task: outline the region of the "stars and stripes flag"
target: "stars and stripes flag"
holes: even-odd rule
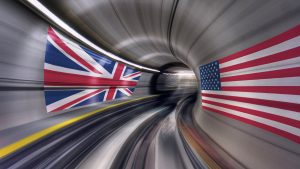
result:
[[[202,103],[202,108],[212,113],[216,113],[268,131],[286,138],[300,144],[300,25],[270,39],[251,47],[200,67],[200,71]]]
[[[86,48],[75,43],[53,29],[54,28],[49,27],[48,31],[46,52],[45,56],[44,73],[44,84],[46,88],[51,88],[51,90],[46,90],[45,93],[46,107],[48,112],[53,112],[89,104],[97,102],[101,102],[118,98],[125,96],[131,96],[133,93],[135,85],[136,86],[141,75],[141,72],[125,65],[112,60],[98,54]]]

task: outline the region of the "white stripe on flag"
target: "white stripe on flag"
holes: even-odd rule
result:
[[[53,28],[53,30],[56,34],[65,44],[68,47],[75,53],[88,63],[91,66],[95,69],[104,74],[103,75],[103,76],[112,78],[112,75],[108,72],[97,62],[89,55],[77,44],[73,42],[55,30]],[[84,66],[78,62],[75,62],[82,66]],[[86,67],[84,67],[88,70],[93,71]],[[67,55],[65,56],[72,57],[68,55]],[[65,52],[64,54],[66,54]]]
[[[58,72],[73,74],[78,75],[88,76],[93,77],[106,78],[106,77],[100,74],[99,74],[92,72],[83,71],[75,69],[72,69],[64,67],[54,65],[47,63],[45,63],[44,67],[46,70],[50,70]]]
[[[118,90],[125,94],[127,96],[131,96],[132,94],[128,92],[123,88],[118,88]]]
[[[134,78],[139,77],[140,77],[142,73],[140,72],[138,72],[140,73],[134,72],[138,74],[135,75],[130,77],[127,76],[133,75],[131,74],[135,74],[134,73],[127,75],[123,77],[121,77],[121,80],[136,81],[137,81],[139,80],[134,80]]]
[[[232,76],[248,74],[255,73],[264,72],[268,71],[279,70],[283,69],[300,67],[300,56],[298,56],[298,57],[290,59],[288,59],[272,63],[266,64],[261,65],[247,68],[243,69],[235,70],[223,73],[221,71],[221,77],[225,77]]]
[[[225,112],[229,114],[230,114],[241,117],[254,121],[260,123],[270,126],[271,126],[278,129],[288,132],[297,136],[300,136],[300,129],[281,123],[271,120],[256,116],[252,115],[237,111],[213,105],[205,103],[202,103],[203,106],[210,107],[210,108]]]
[[[48,35],[47,38],[48,41],[57,49],[67,57],[73,61],[77,64],[80,65],[80,66],[88,71],[92,71],[89,69],[78,61],[71,56],[61,48],[60,49],[59,45],[54,42],[52,38]]]
[[[297,112],[275,108],[253,104],[241,102],[228,100],[222,99],[213,98],[209,97],[202,96],[202,100],[214,101],[215,102],[226,104],[234,106],[239,107],[250,109],[264,112],[270,114],[272,114],[288,118],[296,120],[300,120],[300,114]]]
[[[300,96],[298,95],[279,94],[267,93],[262,93],[248,92],[244,92],[226,91],[219,91],[205,90],[201,90],[202,93],[211,94],[221,95],[226,96],[233,96],[250,98],[257,99],[274,100],[272,101],[288,102],[293,103],[300,104]]]
[[[88,54],[78,45],[76,44],[71,44],[73,45],[69,45],[67,46],[71,49],[77,54],[84,60],[88,63],[94,68],[103,74],[103,76],[106,76],[108,78],[112,78],[112,75],[97,62]]]
[[[285,78],[280,78],[266,79],[252,80],[234,81],[225,82],[221,82],[221,86],[299,86],[300,89],[300,77],[287,77]]]
[[[260,58],[270,55],[274,54],[294,48],[300,46],[300,36],[299,36],[297,37],[296,37],[278,44],[251,54],[243,56],[233,60],[220,64],[220,68],[224,68],[230,66],[242,63]]]
[[[50,112],[58,108],[75,100],[83,96],[93,92],[99,89],[88,89],[86,90],[85,90],[70,96],[55,102],[47,106],[47,111]],[[88,97],[83,100],[80,101],[82,101],[86,100],[104,91],[99,91],[101,92],[98,92],[89,97]],[[71,105],[64,109],[67,109],[75,105],[76,104],[78,104],[78,102],[75,103]]]

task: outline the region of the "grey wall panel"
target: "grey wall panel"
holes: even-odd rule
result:
[[[39,18],[25,8],[23,5],[16,1],[0,1],[0,36],[1,34],[0,43],[0,78],[14,81],[18,81],[23,80],[27,82],[23,85],[30,83],[36,86],[43,86],[43,67],[45,51],[45,45],[47,40],[46,35],[48,24],[44,22]]]
[[[44,93],[42,90],[35,90],[27,91],[23,90],[25,91],[1,91],[0,94],[0,109],[1,107],[0,116],[0,130],[16,126],[37,120],[50,116],[50,114],[47,114],[45,106]]]
[[[42,90],[31,90],[12,88],[11,87],[43,87],[43,74],[44,58],[46,43],[46,35],[48,24],[24,7],[23,5],[16,1],[0,1],[0,83],[1,88],[0,93],[0,130],[23,124],[49,116],[46,112],[45,108],[44,93]]]

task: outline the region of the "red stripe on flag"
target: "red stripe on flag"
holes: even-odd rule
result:
[[[281,136],[295,142],[300,144],[300,137],[296,135],[290,133],[276,128],[268,125],[251,120],[238,116],[230,114],[226,112],[214,109],[209,107],[203,106],[202,107],[202,108],[209,111],[213,113],[215,113],[231,118],[242,122],[259,128],[269,131],[273,133]]]
[[[128,88],[124,88],[124,90],[128,92],[130,94],[132,94],[132,90],[131,92]]]
[[[112,87],[110,89],[109,87],[108,93],[106,99],[106,101],[114,99],[115,92],[117,92],[116,89],[117,88]]]
[[[215,98],[219,99],[223,99],[235,101],[247,103],[254,104],[271,107],[277,108],[285,110],[289,110],[297,112],[300,112],[300,104],[291,103],[287,102],[283,102],[270,100],[261,99],[251,98],[241,97],[235,96],[231,96],[212,94],[202,93],[202,96]]]
[[[277,70],[263,72],[255,73],[240,75],[235,76],[221,77],[221,82],[236,81],[249,80],[266,79],[278,78],[291,77],[295,77],[300,76],[300,67],[295,67],[297,68],[292,68]]]
[[[121,77],[123,72],[123,70],[125,66],[124,64],[120,63],[116,63],[117,65],[115,66],[117,66],[115,71],[114,74],[113,79],[118,79],[118,81]]]
[[[51,27],[49,27],[48,32],[49,36],[50,34],[51,39],[53,39],[56,44],[68,54],[83,65],[87,67],[90,70],[96,73],[101,74],[103,73],[100,72],[87,62],[78,55],[71,49],[59,38]]]
[[[220,72],[223,73],[236,70],[252,67],[271,63],[276,62],[293,58],[299,57],[300,55],[300,47],[298,47],[293,49],[292,49],[278,53],[261,58],[253,60],[238,64],[230,66],[223,68],[220,69]]]
[[[249,92],[266,93],[282,94],[299,95],[300,95],[300,86],[223,86],[221,87],[222,91],[230,91],[245,92]]]
[[[300,34],[300,25],[297,25],[297,26],[287,31],[276,36],[272,38],[257,44],[253,46],[238,52],[230,55],[219,60],[220,63],[224,63],[238,58],[244,56],[261,50],[275,45],[293,38],[299,36]]]
[[[124,76],[127,78],[129,78],[139,74],[141,74],[141,72],[137,72],[135,73],[134,73],[128,76]]]
[[[249,114],[257,116],[268,119],[292,126],[297,127],[295,128],[300,128],[300,121],[288,118],[281,116],[276,115],[267,113],[262,111],[255,110],[241,107],[231,105],[217,102],[206,100],[202,100],[203,103],[206,103],[217,106],[222,107],[233,110]]]
[[[71,101],[71,102],[65,104],[51,111],[52,112],[63,110],[71,106],[80,102],[93,95],[99,92],[99,93],[105,89],[99,89],[91,93],[89,93],[81,97]]]
[[[137,82],[131,81],[120,80],[103,78],[91,77],[82,75],[63,73],[45,69],[44,72],[45,85],[52,86],[129,86],[131,87],[136,86]]]

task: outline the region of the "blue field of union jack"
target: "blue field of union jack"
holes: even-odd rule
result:
[[[49,26],[48,32],[46,52],[45,56],[44,73],[44,84],[47,89],[45,93],[46,106],[47,112],[54,112],[71,108],[119,98],[132,95],[142,73],[139,71],[123,64],[109,59],[73,42]]]

